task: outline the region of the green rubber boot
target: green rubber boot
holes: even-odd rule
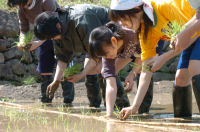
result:
[[[191,117],[192,115],[192,90],[190,84],[189,86],[181,87],[178,86],[174,86],[173,93],[173,101],[174,113],[174,117]]]
[[[194,93],[198,107],[200,113],[200,74],[195,76],[192,78],[192,84]]]
[[[90,104],[90,105],[88,106],[93,107],[99,108],[101,103],[101,95],[99,86],[97,78],[97,75],[87,75],[86,78],[85,85],[87,89],[87,96],[89,100]]]

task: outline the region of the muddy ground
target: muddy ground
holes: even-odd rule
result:
[[[33,100],[39,102],[40,94],[40,84],[38,83],[33,85],[19,86],[15,86],[10,83],[11,82],[4,81],[0,81],[0,98],[7,98],[14,99],[21,102],[23,101],[27,102],[30,101],[32,102]],[[166,113],[171,113],[173,112],[172,101],[172,96],[173,82],[171,81],[161,81],[157,82],[154,82],[154,93],[152,106],[150,112],[161,113],[165,112]],[[81,83],[75,83],[75,98],[73,104],[74,105],[79,104],[83,104],[88,105],[88,101],[85,87],[84,82],[79,82]],[[130,102],[132,102],[135,96],[136,92],[136,86],[134,86],[133,89],[128,95]],[[58,99],[61,103],[62,101],[62,90],[60,86],[55,95],[56,99]],[[193,94],[193,103],[194,109],[193,107],[193,112],[197,113],[196,102]],[[165,109],[161,108],[166,105]]]

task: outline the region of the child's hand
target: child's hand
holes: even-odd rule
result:
[[[31,47],[32,47],[32,43],[28,43],[25,45],[26,46],[22,48],[26,51],[30,51]]]
[[[131,106],[129,107],[123,108],[119,114],[120,119],[126,120],[129,116],[129,115],[134,114],[138,111],[137,110],[135,107]]]
[[[132,70],[126,78],[124,83],[124,87],[126,87],[128,83],[128,88],[125,89],[126,94],[127,93],[131,91],[133,87],[134,84],[133,79],[136,77],[133,71]]]
[[[153,58],[150,63],[152,65],[151,70],[153,72],[157,71],[158,70],[162,67],[165,62],[165,60],[162,56],[158,56],[154,58]]]
[[[25,46],[17,45],[18,50],[22,51],[26,50],[24,51],[30,51],[31,46],[32,48],[32,43],[29,43],[25,44],[23,45]]]
[[[58,88],[60,83],[60,81],[56,80],[58,81],[54,81],[47,87],[46,94],[47,98],[53,99],[54,95],[54,94]]]
[[[70,76],[64,79],[70,82],[74,83],[82,79],[82,78],[81,74],[75,74],[71,76]]]
[[[175,47],[176,41],[174,41],[170,42],[170,46],[169,44],[170,49],[175,50]]]

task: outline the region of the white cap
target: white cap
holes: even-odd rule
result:
[[[197,9],[199,9],[200,7],[200,0],[188,0],[192,8]]]
[[[143,7],[144,11],[153,23],[154,23],[154,21],[153,8],[150,1],[148,0],[112,0],[111,2],[110,9],[113,10],[127,10],[132,9],[139,6],[143,5]]]
[[[110,9],[113,10],[128,10],[138,6],[140,6],[144,3],[143,2],[142,0],[112,0],[111,2]]]

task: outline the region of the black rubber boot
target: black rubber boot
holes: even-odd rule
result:
[[[194,93],[198,107],[200,113],[200,74],[195,76],[192,78],[192,84]]]
[[[89,100],[90,104],[90,105],[88,106],[93,107],[99,108],[101,103],[101,95],[99,86],[97,78],[97,75],[87,75],[86,78],[85,85],[87,89],[87,96]]]
[[[69,82],[65,80],[62,82],[61,83],[63,91],[63,92],[64,101],[62,101],[66,104],[71,105],[74,99],[74,84],[71,82]]]
[[[117,106],[120,111],[122,108],[130,106],[130,103],[127,95],[124,90],[124,88],[118,76],[116,76],[117,90],[117,96],[115,104],[115,108]]]
[[[174,86],[173,93],[173,101],[174,113],[174,117],[191,117],[192,115],[192,90],[190,84],[189,86],[181,87],[178,86]]]
[[[41,82],[42,80],[41,85],[41,102],[46,103],[51,103],[52,101],[52,99],[47,98],[46,95],[47,86],[52,82],[52,76],[46,76],[42,75],[41,78]]]
[[[104,78],[103,78],[101,74],[98,74],[98,80],[99,86],[101,90],[101,94],[103,99],[104,105],[106,108],[106,101],[105,97],[106,91],[106,82]]]
[[[153,98],[153,77],[152,77],[149,87],[145,96],[141,105],[140,106],[139,110],[138,108],[138,113],[140,114],[145,113],[149,113],[150,108]],[[138,89],[139,82],[140,74],[137,74],[136,78],[137,80],[137,87]]]

